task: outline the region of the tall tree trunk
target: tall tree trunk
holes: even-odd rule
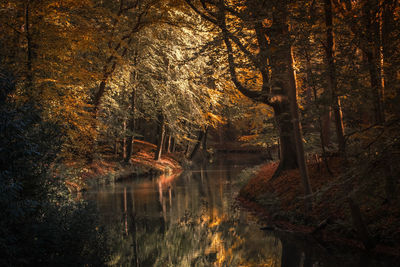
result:
[[[316,84],[313,76],[311,64],[311,59],[306,47],[305,54],[307,63],[306,66],[306,74],[308,86],[309,87],[308,91],[310,91],[314,97],[314,104],[317,110],[318,116],[318,123],[322,155],[324,163],[328,172],[332,175],[327,158],[326,152],[325,148],[329,146],[330,140],[330,123],[331,113],[329,109],[324,116],[324,120],[322,119],[320,106],[318,102],[318,98]],[[305,40],[307,40],[307,47],[310,47],[309,41],[309,37]]]
[[[337,136],[339,153],[344,154],[346,150],[346,146],[344,134],[343,113],[342,115],[341,103],[339,98],[336,94],[334,95],[333,96],[333,107],[332,107],[334,115],[335,120],[336,134]]]
[[[330,110],[325,116],[327,116],[326,121],[322,120],[320,113],[319,104],[317,104],[318,114],[319,132],[321,145],[322,155],[322,156],[326,169],[330,175],[334,175],[333,174],[329,166],[329,164],[326,151],[326,147],[327,147],[329,143],[330,131],[330,122],[331,114]],[[314,100],[316,104],[317,102],[317,91],[314,85],[313,87],[314,95]],[[324,124],[329,124],[327,125]],[[324,128],[326,127],[327,129]]]
[[[306,196],[312,194],[304,152],[303,139],[299,115],[297,100],[297,89],[295,77],[295,73],[293,67],[293,61],[290,35],[287,22],[288,10],[288,4],[286,0],[281,1],[277,2],[275,11],[273,15],[273,23],[270,31],[274,33],[270,38],[272,47],[276,48],[274,52],[271,56],[272,82],[275,90],[281,91],[281,95],[287,97],[289,108],[285,110],[285,114],[281,117],[285,119],[285,123],[292,129],[287,133],[282,133],[293,139],[294,144],[297,165],[299,168],[303,186],[304,193],[306,197],[305,205],[306,210],[311,209],[311,199]],[[286,102],[282,96],[281,104],[282,103]],[[282,155],[284,158],[284,151],[282,148]],[[283,141],[281,138],[281,145],[283,145]],[[290,114],[286,112],[289,110]]]
[[[125,160],[123,160],[127,163],[129,162],[132,156],[133,146],[134,141],[134,137],[133,135],[129,135],[126,139],[126,153]]]
[[[170,131],[168,127],[166,127],[164,137],[163,146],[164,144],[163,150],[168,153],[169,147],[170,143],[169,145]]]
[[[27,52],[26,50],[27,55],[26,68],[27,66],[26,82],[26,86],[30,94],[33,92],[32,85],[33,87],[33,74],[32,63],[33,59],[32,42],[32,38],[30,26],[31,20],[30,22],[31,1],[32,0],[28,0],[26,1],[25,14],[25,36],[27,43]]]
[[[128,129],[130,133],[129,134],[127,140],[127,149],[126,153],[125,162],[129,162],[131,158],[132,154],[134,139],[135,123],[135,119],[136,99],[136,86],[135,82],[137,81],[137,74],[135,70],[132,74],[134,82],[133,86],[132,87],[131,97],[130,110],[130,116],[128,122]],[[134,62],[135,67],[137,64],[137,52],[135,51]]]
[[[168,136],[167,142],[167,146],[166,151],[169,153],[171,153],[172,142],[172,138],[171,131]]]
[[[299,167],[298,160],[296,156],[296,148],[294,136],[294,124],[291,123],[292,119],[290,112],[290,101],[288,102],[282,99],[281,103],[274,103],[273,107],[276,119],[276,123],[278,127],[280,143],[279,141],[280,148],[279,152],[280,163],[273,177],[274,178],[280,175],[281,171],[286,170],[294,169]],[[258,43],[260,48],[259,59],[261,63],[259,68],[263,78],[263,84],[262,89],[266,94],[270,89],[269,85],[270,83],[270,73],[268,63],[269,59],[271,64],[277,64],[277,61],[273,59],[270,60],[270,47],[281,44],[272,42],[269,46],[265,29],[265,28],[260,20],[256,20],[254,27]],[[258,12],[259,4],[255,1],[248,1],[247,4],[256,14]],[[274,21],[278,27],[285,27],[286,22],[274,20]],[[280,68],[276,65],[272,67],[272,75],[276,75],[278,73],[273,71]],[[273,38],[281,38],[281,36],[270,36]],[[287,91],[283,93],[287,96],[288,92]],[[282,29],[278,29],[277,33]],[[286,6],[286,3],[282,4]]]
[[[175,153],[176,149],[176,141],[175,137],[172,137],[171,153]]]
[[[117,58],[114,54],[108,57],[103,67],[103,76],[100,82],[99,87],[93,98],[93,120],[92,125],[93,129],[97,129],[97,119],[102,97],[105,93],[107,84],[110,78],[113,74],[116,68],[117,64]],[[114,53],[119,55],[121,58],[125,57],[127,53],[133,39],[133,34],[139,30],[141,24],[142,16],[138,16],[135,25],[131,27],[131,31],[126,35],[116,42],[116,44],[113,48],[114,36],[113,34],[108,43],[108,48],[113,50]],[[114,35],[115,28],[119,20],[118,19],[124,11],[128,11],[133,8],[135,8],[138,6],[133,6],[129,8],[124,7],[124,1],[120,1],[119,10],[113,22],[112,31]],[[124,141],[123,148],[124,153],[123,156],[123,160],[129,161],[125,153],[126,151],[126,144]],[[93,137],[93,144],[95,147],[97,137],[95,134]],[[89,161],[93,161],[93,152],[89,157]],[[123,139],[126,141],[126,138]],[[126,43],[126,45],[122,44]]]
[[[186,141],[186,144],[184,153],[185,157],[189,158],[190,143],[189,141]]]
[[[280,140],[278,137],[278,149],[277,153],[278,155],[277,156],[280,161],[281,161],[281,152],[282,154],[281,149]]]
[[[132,154],[134,138],[135,124],[135,109],[136,93],[136,89],[134,88],[132,88],[131,103],[131,112],[130,117],[128,121],[128,128],[129,134],[127,138],[127,142],[126,153],[125,162],[129,162],[131,158]]]
[[[124,118],[123,125],[123,133],[124,135],[122,141],[122,154],[121,156],[123,160],[126,158],[126,147],[127,141],[126,134],[127,124],[125,119]]]
[[[326,54],[328,65],[328,86],[330,90],[332,99],[332,109],[335,117],[336,133],[338,142],[339,152],[343,154],[345,153],[345,147],[344,128],[340,100],[337,93],[337,80],[336,76],[335,55],[335,50],[333,32],[333,28],[332,5],[331,0],[324,0],[325,17],[326,33]]]
[[[382,33],[382,46],[383,58],[384,80],[385,91],[389,94],[395,95],[392,108],[397,114],[400,118],[400,105],[397,103],[400,103],[400,85],[399,78],[397,78],[397,72],[399,69],[398,60],[396,64],[396,58],[399,58],[399,52],[397,48],[399,47],[399,41],[398,34],[400,33],[398,28],[394,19],[394,13],[397,0],[383,0]]]
[[[184,143],[184,154],[185,158],[187,158],[188,159],[190,155],[189,152],[190,154],[190,148],[191,144],[189,140],[192,138],[191,130],[189,126],[187,131],[188,133],[188,134],[187,138]]]
[[[293,125],[295,144],[296,150],[297,160],[302,181],[305,197],[306,195],[305,206],[306,210],[310,210],[312,207],[312,201],[310,197],[312,193],[306,161],[304,149],[303,137],[298,107],[297,98],[297,89],[295,73],[293,66],[293,57],[290,49],[287,53],[288,70],[289,90],[289,99],[290,103],[291,117]]]
[[[384,124],[384,115],[382,103],[382,93],[383,89],[382,84],[382,80],[380,66],[380,34],[379,25],[376,17],[378,6],[377,8],[378,3],[374,0],[367,0],[363,7],[363,14],[366,32],[366,36],[368,39],[368,46],[366,51],[364,51],[367,59],[368,66],[370,77],[371,93],[373,101],[374,111],[374,115],[375,123],[380,124]]]
[[[203,130],[199,131],[199,134],[195,145],[189,157],[189,160],[192,160],[199,150],[200,146],[201,146],[201,142],[204,136],[205,132],[206,131]]]
[[[325,149],[325,147],[329,147],[331,143],[331,129],[332,113],[329,106],[327,111],[322,117],[322,119],[320,116],[320,123],[321,139],[322,145]]]
[[[169,135],[169,131],[166,127],[164,135],[163,147],[164,145],[163,150],[166,152],[168,152],[168,143]]]
[[[157,144],[157,148],[155,154],[155,160],[159,160],[161,158],[163,147],[163,143],[164,139],[165,129],[164,117],[161,113],[158,117],[159,124],[158,139]]]
[[[289,170],[298,168],[295,146],[293,135],[293,125],[291,121],[290,115],[288,111],[289,109],[289,104],[286,100],[285,102],[280,102],[273,106],[276,123],[279,133],[279,157],[280,161],[277,170],[272,178],[278,177],[283,170]]]
[[[114,144],[114,157],[117,158],[118,154],[118,150],[119,140],[117,139],[115,139]]]
[[[288,49],[290,55],[290,45],[286,48],[287,41],[284,40],[290,35],[288,33],[282,34],[284,27],[287,31],[286,16],[283,20],[279,16],[275,16],[273,25],[274,29],[269,31],[275,35],[269,37],[270,45],[266,47],[268,45],[265,36],[266,32],[262,28],[262,24],[258,23],[254,25],[260,47],[260,53],[258,58],[249,57],[251,59],[262,75],[263,83],[261,92],[247,89],[240,81],[237,76],[233,50],[231,42],[231,34],[227,28],[225,14],[225,6],[224,1],[220,0],[217,5],[220,11],[216,14],[216,20],[212,22],[217,24],[222,31],[228,54],[229,71],[231,76],[231,79],[237,89],[246,96],[255,101],[262,102],[273,107],[275,114],[279,133],[281,149],[281,161],[273,177],[274,178],[278,177],[281,171],[291,169],[298,167],[295,144],[293,134],[293,124],[291,123],[290,108],[288,97],[288,87],[283,88],[273,82],[287,80],[287,66],[285,60],[281,60],[282,53],[269,53],[271,48],[282,50],[282,41],[284,45],[283,50]],[[277,3],[279,9],[278,13],[282,14],[282,6],[286,9],[286,1]],[[242,46],[238,45],[240,50],[244,52],[247,56],[251,53]],[[270,74],[268,59],[271,67],[272,87],[269,78]],[[191,4],[189,0],[185,0],[193,9],[199,13],[197,9]],[[233,38],[233,43],[238,44],[237,40]],[[250,9],[252,8],[250,2],[248,2]],[[270,97],[273,93],[274,97]]]
[[[207,149],[207,140],[209,128],[208,125],[205,130],[204,136],[202,142],[202,147],[203,151],[205,151],[206,153]]]
[[[373,101],[374,111],[374,123],[379,124],[383,124],[384,122],[384,117],[382,104],[381,97],[382,88],[380,75],[377,66],[377,61],[375,56],[375,52],[370,51],[366,53],[366,54],[369,72],[370,76],[371,92]]]
[[[303,179],[308,177],[305,167],[305,162],[298,162],[304,160],[304,152],[302,148],[302,140],[297,139],[302,137],[298,117],[296,94],[296,87],[292,63],[293,64],[291,52],[290,35],[288,30],[287,17],[287,1],[283,0],[276,3],[275,11],[273,15],[273,23],[271,29],[270,46],[276,49],[270,56],[272,90],[277,96],[278,100],[272,104],[273,106],[279,131],[281,160],[276,173],[274,174],[274,178],[278,176],[280,170],[299,168]],[[305,194],[309,195],[309,185],[305,190]]]

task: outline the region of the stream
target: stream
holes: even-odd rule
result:
[[[248,166],[219,164],[184,172],[178,175],[129,179],[113,184],[92,189],[87,194],[86,198],[95,201],[108,232],[108,242],[112,249],[111,266],[247,266],[307,267],[312,266],[395,266],[381,260],[372,258],[366,253],[343,253],[338,256],[333,252],[316,243],[286,234],[260,230],[260,227],[252,216],[234,201],[241,184],[236,181],[240,171]]]

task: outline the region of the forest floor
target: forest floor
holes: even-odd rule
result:
[[[308,166],[311,185],[314,193],[313,200],[313,209],[306,216],[300,174],[298,170],[284,171],[281,176],[271,181],[272,176],[278,166],[277,162],[267,163],[261,166],[255,174],[241,190],[237,199],[258,218],[261,225],[265,225],[264,230],[280,230],[303,234],[311,237],[324,246],[331,246],[350,247],[358,249],[364,249],[362,242],[358,241],[357,233],[353,230],[349,206],[346,201],[347,197],[340,175],[343,170],[343,166],[340,158],[333,158],[328,162],[333,175],[328,173],[322,163],[309,163]],[[372,252],[379,254],[386,254],[394,256],[400,256],[400,205],[399,200],[388,202],[384,200],[379,196],[367,195],[369,196],[360,196],[358,200],[363,218],[376,245]]]
[[[181,171],[181,167],[175,154],[167,153],[163,154],[158,161],[154,159],[156,148],[154,144],[139,140],[134,140],[133,153],[130,162],[128,163],[123,162],[120,156],[116,156],[111,154],[103,155],[101,159],[94,160],[91,164],[82,168],[75,168],[81,171],[77,174],[76,174],[66,181],[67,186],[74,191],[82,191],[86,190],[91,186],[97,184],[102,184],[129,178],[143,176],[149,176],[165,174],[173,174]],[[68,164],[69,169],[73,168],[77,163],[72,162]]]

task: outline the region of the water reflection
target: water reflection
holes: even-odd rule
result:
[[[294,240],[292,236],[279,235],[279,239],[274,233],[259,230],[259,226],[248,220],[248,214],[232,205],[233,198],[238,189],[234,181],[241,167],[220,168],[218,169],[201,169],[167,177],[136,179],[91,191],[88,197],[96,201],[105,223],[109,228],[108,242],[113,252],[109,265],[114,266],[283,266],[380,266],[378,265],[363,265],[357,260],[345,263],[341,259],[335,258],[318,246],[310,246],[308,241]]]

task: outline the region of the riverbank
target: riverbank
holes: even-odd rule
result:
[[[84,191],[96,184],[104,184],[121,180],[128,178],[144,176],[151,176],[165,174],[173,174],[181,171],[181,166],[177,159],[176,155],[168,153],[162,155],[158,161],[154,160],[154,156],[156,148],[154,144],[139,140],[135,140],[134,145],[134,150],[131,159],[128,163],[123,162],[119,156],[111,155],[104,155],[101,159],[97,159],[87,166],[82,167],[78,166],[78,163],[72,162],[68,163],[64,168],[64,171],[67,175],[66,184],[70,190],[79,192]]]
[[[342,178],[343,166],[340,158],[334,158],[329,160],[329,165],[332,175],[328,172],[321,162],[308,164],[311,185],[314,193],[313,198],[313,208],[311,212],[306,213],[304,208],[303,193],[299,170],[284,171],[278,179],[270,180],[278,165],[277,161],[261,165],[254,175],[239,192],[238,199],[244,206],[252,211],[266,230],[279,230],[300,233],[311,237],[323,246],[338,245],[342,247],[349,247],[364,249],[364,244],[359,239],[358,233],[354,230],[350,208],[346,201],[347,197]],[[364,223],[374,243],[374,247],[370,252],[400,256],[400,204],[398,198],[389,202],[378,195],[368,195],[358,194],[357,198]],[[354,183],[359,182],[356,178]]]

